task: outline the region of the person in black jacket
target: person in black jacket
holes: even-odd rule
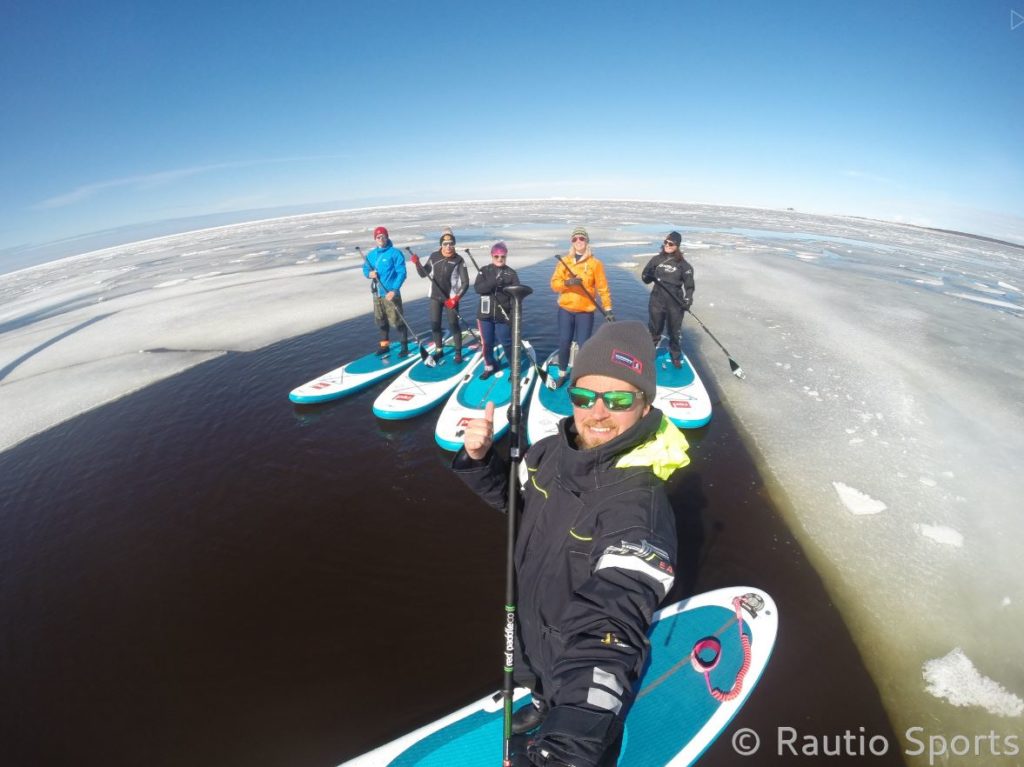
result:
[[[520,470],[521,518],[514,558],[518,587],[516,681],[531,688],[535,705],[521,707],[513,717],[513,733],[523,733],[539,727],[517,751],[515,765],[602,767],[616,763],[624,721],[636,696],[649,651],[647,636],[653,613],[672,588],[677,544],[674,517],[663,481],[688,462],[686,437],[651,403],[656,392],[653,343],[643,322],[626,321],[603,324],[578,353],[570,379],[573,416],[562,420],[557,433],[530,446]],[[507,509],[508,467],[493,449],[493,404],[489,402],[484,417],[467,423],[464,446],[452,463],[454,472],[492,507]]]
[[[462,329],[459,321],[458,306],[461,299],[468,289],[469,283],[468,271],[464,260],[455,250],[456,239],[450,229],[445,229],[440,238],[440,248],[431,254],[424,264],[416,254],[412,254],[412,260],[420,278],[431,278],[430,299],[430,320],[433,340],[436,348],[434,355],[436,359],[441,356],[442,340],[442,326],[441,322],[442,308],[447,309],[447,322],[455,350],[454,361],[457,365],[462,362]]]
[[[473,288],[480,296],[478,315],[478,323],[485,364],[481,379],[487,379],[501,367],[494,355],[495,340],[501,344],[507,356],[511,354],[511,336],[509,327],[512,299],[501,289],[507,286],[519,285],[520,281],[515,270],[507,266],[508,248],[504,242],[496,242],[490,250],[491,263],[480,269]]]
[[[668,338],[671,361],[676,368],[681,367],[681,332],[685,312],[692,304],[694,289],[693,267],[685,258],[680,246],[681,235],[673,230],[666,237],[659,253],[653,257],[643,269],[641,279],[646,284],[655,283],[649,299],[649,329],[656,347],[663,332]]]

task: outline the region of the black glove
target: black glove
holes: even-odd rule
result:
[[[551,709],[527,750],[533,764],[543,767],[597,767],[602,761],[607,751],[616,741],[622,730],[622,723],[610,712],[604,713],[567,705],[558,705]]]
[[[564,283],[565,286],[575,286],[582,285],[582,280],[578,277],[574,277],[567,279]]]
[[[685,297],[682,302],[684,310],[688,310],[692,304],[692,298],[688,297]]]

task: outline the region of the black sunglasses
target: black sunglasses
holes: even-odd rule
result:
[[[573,406],[583,409],[590,409],[594,407],[599,396],[609,411],[627,411],[632,409],[636,403],[638,396],[643,396],[641,391],[615,391],[599,392],[575,386],[569,389],[569,397]]]
[[[669,240],[665,240],[663,244],[666,246],[678,246],[676,245],[678,244],[673,241]]]

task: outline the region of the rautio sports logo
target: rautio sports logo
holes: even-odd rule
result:
[[[613,348],[611,356],[611,363],[619,365],[627,368],[641,376],[643,372],[643,363],[635,356],[627,352]]]
[[[415,398],[415,394],[409,393],[400,393],[395,395],[394,399],[398,401],[409,401]]]

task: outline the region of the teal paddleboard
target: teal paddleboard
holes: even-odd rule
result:
[[[400,357],[401,343],[393,342],[384,356],[374,353],[365,355],[326,373],[290,391],[289,398],[295,404],[315,404],[337,399],[362,390],[412,364],[420,359],[419,349],[415,342],[409,344],[409,355]]]
[[[431,354],[405,370],[378,396],[373,405],[373,413],[381,419],[390,420],[408,419],[429,411],[445,399],[458,384],[464,372],[472,366],[480,355],[479,345],[469,332],[463,332],[462,361],[455,362],[455,350],[451,337],[444,341],[441,354],[437,355],[433,343],[428,344],[428,350]]]
[[[552,352],[542,366],[538,383],[531,396],[527,414],[527,427],[526,431],[528,443],[532,444],[547,436],[557,433],[558,424],[561,419],[572,415],[572,407],[568,393],[570,387],[567,380],[559,388],[553,388],[553,384],[558,380],[562,372],[558,362],[558,351]],[[572,372],[570,367],[566,373]]]
[[[627,716],[618,767],[681,767],[694,763],[728,726],[755,687],[770,658],[778,630],[778,615],[775,603],[767,593],[747,586],[715,590],[674,604],[656,613],[649,633],[651,654],[635,703]],[[473,767],[500,762],[503,745],[503,709],[501,693],[496,693],[426,726],[343,764],[364,767]],[[517,691],[516,708],[530,702],[527,691]],[[740,674],[746,657],[740,630],[748,642],[748,671]],[[694,663],[695,654],[704,664]]]
[[[657,388],[653,406],[661,410],[678,428],[697,428],[705,425],[711,420],[712,406],[710,396],[688,357],[684,353],[679,369],[672,365],[669,350],[662,344],[657,348],[655,363]]]
[[[486,378],[482,377],[485,371],[482,355],[467,369],[444,406],[435,427],[435,441],[446,450],[458,452],[463,444],[465,427],[469,420],[483,417],[487,402],[495,403],[493,440],[498,441],[509,428],[507,409],[512,400],[512,381],[510,377],[510,363],[503,348],[498,347],[495,357],[502,368]],[[526,402],[537,374],[535,353],[531,344],[524,338],[522,344],[523,353],[520,358],[520,406]]]

